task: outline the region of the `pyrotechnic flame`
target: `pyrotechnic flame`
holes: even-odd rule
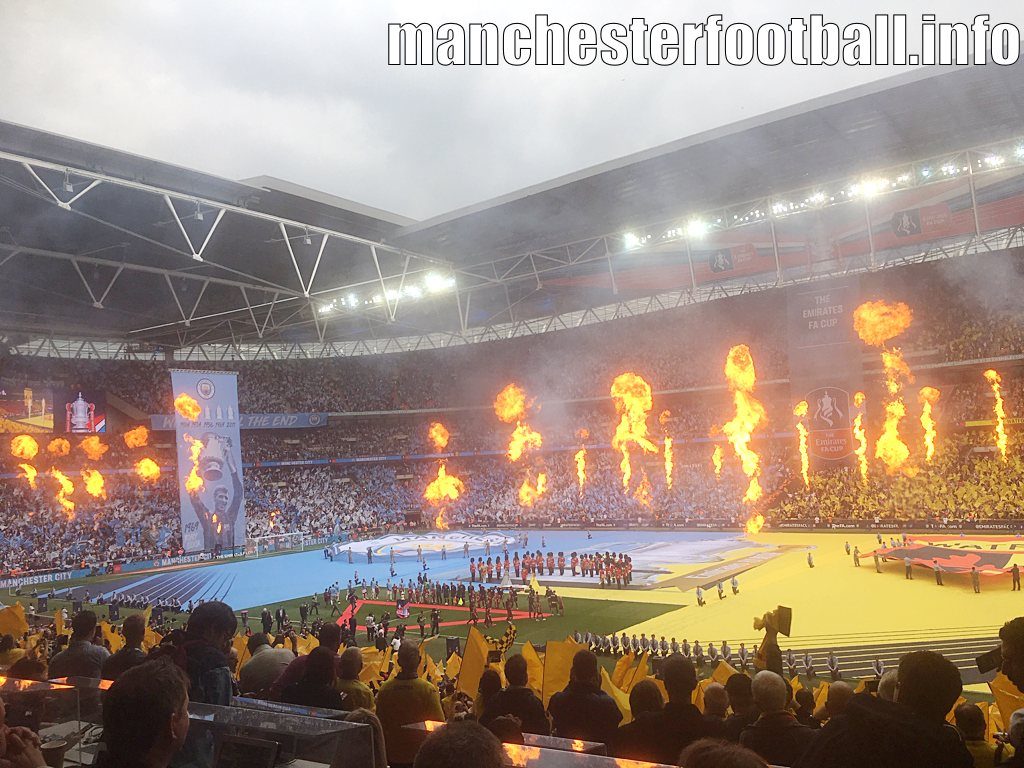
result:
[[[547,476],[545,472],[540,472],[537,477],[535,486],[529,476],[524,480],[519,490],[519,503],[523,506],[532,507],[546,491],[547,481]]]
[[[125,443],[128,448],[138,448],[148,446],[149,431],[145,426],[141,425],[123,434],[123,438]]]
[[[886,416],[881,434],[876,442],[875,454],[885,465],[887,474],[894,474],[902,468],[910,454],[909,447],[900,439],[899,424],[907,411],[901,397],[902,379],[913,380],[909,367],[903,359],[900,348],[882,350],[881,357],[886,376],[886,386],[890,399],[885,405]],[[860,338],[869,345],[879,347],[904,332],[911,324],[914,315],[905,303],[889,303],[882,301],[862,303],[854,312],[854,326]]]
[[[36,477],[38,473],[36,469],[33,465],[25,463],[17,465],[22,471],[24,473],[18,476],[27,480],[29,487],[34,490],[37,489]]]
[[[1007,435],[1005,429],[1005,413],[1003,399],[1001,389],[1001,377],[999,373],[992,369],[985,371],[983,375],[990,384],[995,398],[994,411],[996,418],[996,446],[1000,453],[1002,459],[1005,460],[1007,451]]]
[[[716,445],[712,455],[712,462],[716,476],[716,480],[720,480],[723,464],[723,451],[721,445]]]
[[[650,483],[645,470],[641,469],[641,479],[634,493],[633,498],[645,506],[650,506],[652,496]]]
[[[745,526],[747,534],[751,535],[755,535],[761,531],[765,523],[765,519],[761,513],[757,513],[749,518]]]
[[[497,396],[493,405],[495,413],[500,420],[510,424],[521,420],[525,417],[527,409],[532,402],[528,403],[525,391],[515,383],[510,383]]]
[[[876,442],[875,457],[881,460],[885,465],[888,474],[894,474],[906,463],[910,453],[909,448],[899,437],[898,428],[899,422],[905,417],[906,409],[902,400],[898,399],[890,401],[885,404],[885,417],[882,434]]]
[[[857,392],[854,396],[854,404],[859,410],[853,422],[853,433],[857,443],[855,453],[858,459],[859,471],[863,482],[867,482],[868,470],[866,433],[863,426],[863,418],[864,414],[862,408],[865,401],[865,396],[863,392]]]
[[[542,436],[526,424],[518,423],[510,439],[507,455],[510,461],[517,462],[528,449],[540,448],[542,445]]]
[[[60,484],[55,499],[64,508],[68,515],[69,519],[72,517],[76,506],[74,501],[70,499],[70,495],[74,493],[75,487],[72,481],[65,475],[55,468],[51,467],[50,474]]]
[[[198,401],[186,393],[181,393],[174,399],[174,406],[177,413],[186,420],[194,422],[198,420],[202,411]]]
[[[914,315],[909,306],[902,302],[890,303],[881,300],[864,302],[854,310],[854,327],[859,337],[870,346],[881,347],[888,341],[903,333],[910,325]]]
[[[578,484],[580,494],[582,494],[586,481],[586,462],[587,452],[586,448],[581,448],[575,455],[575,460]]]
[[[82,475],[85,485],[86,491],[93,497],[107,499],[104,477],[98,470],[92,469],[86,469],[82,471]]]
[[[510,461],[517,462],[527,449],[533,449],[542,447],[542,436],[523,422],[528,408],[533,402],[527,401],[526,392],[520,387],[513,383],[506,386],[497,396],[493,405],[495,413],[502,422],[509,423],[515,423],[516,427],[510,439],[507,455]]]
[[[55,438],[50,441],[47,447],[47,452],[53,455],[61,457],[69,455],[71,448],[70,442],[64,438]]]
[[[933,408],[940,396],[940,390],[926,385],[919,390],[918,399],[922,406],[920,421],[923,429],[926,452],[925,458],[927,463],[931,462],[935,452],[936,423],[932,414]]]
[[[422,496],[432,505],[439,508],[435,521],[435,526],[442,531],[449,527],[444,518],[445,511],[444,506],[446,502],[456,500],[465,490],[465,486],[462,480],[456,476],[447,474],[445,462],[439,462],[437,477],[429,483]]]
[[[808,401],[802,400],[793,408],[793,413],[798,419],[796,426],[799,442],[799,450],[801,462],[801,475],[804,482],[805,488],[809,488],[809,466],[808,443],[808,430],[802,419],[808,414]]]
[[[35,438],[30,435],[24,434],[13,437],[11,441],[11,453],[13,457],[28,461],[33,460],[39,451],[39,445]]]
[[[674,459],[673,440],[671,436],[666,433],[664,439],[664,464],[666,483],[667,488],[671,490],[673,486],[673,477]],[[671,414],[669,410],[663,410],[659,416],[659,423],[665,427]]]
[[[192,464],[190,471],[186,479],[185,484],[186,491],[190,493],[197,492],[204,487],[204,479],[198,474],[199,458],[204,448],[204,444],[199,440],[186,433],[183,438],[189,445],[189,457]]]
[[[156,482],[160,477],[161,471],[159,466],[152,458],[144,458],[135,463],[135,470],[137,475],[146,482]]]
[[[430,425],[428,435],[436,450],[440,451],[446,448],[450,438],[450,434],[446,427],[441,422],[435,422]]]
[[[736,454],[740,459],[744,473],[749,479],[748,487],[742,500],[747,503],[753,503],[760,499],[763,493],[758,478],[760,474],[759,457],[749,446],[753,432],[759,424],[767,420],[764,407],[753,395],[753,390],[756,379],[754,365],[749,348],[745,345],[737,345],[730,349],[725,366],[725,374],[732,392],[736,411],[733,419],[723,425],[722,430],[733,447]]]
[[[611,395],[615,403],[620,419],[612,440],[612,447],[621,452],[622,458],[620,462],[623,488],[628,492],[632,471],[630,456],[630,445],[636,445],[647,453],[658,453],[658,448],[647,438],[648,432],[647,417],[653,406],[652,390],[649,384],[637,373],[627,372],[615,377],[611,387]]]
[[[109,450],[109,447],[101,442],[99,436],[93,435],[86,438],[79,444],[79,448],[84,452],[91,461],[100,461],[105,453]]]

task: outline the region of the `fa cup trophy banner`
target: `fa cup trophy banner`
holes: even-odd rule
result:
[[[175,418],[178,478],[183,546],[186,552],[207,551],[244,546],[246,531],[236,373],[180,370],[171,370],[174,397],[187,401],[185,407],[176,407]]]

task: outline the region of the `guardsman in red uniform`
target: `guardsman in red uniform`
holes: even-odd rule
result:
[[[520,577],[521,565],[518,551],[516,551],[513,560],[513,565],[515,573],[515,577],[518,579]]]
[[[470,565],[471,583],[475,582],[477,574],[477,567],[476,563],[475,558],[470,558]]]
[[[555,559],[553,553],[548,552],[546,562],[547,567],[549,576],[553,575],[555,566]]]
[[[575,551],[571,554],[570,567],[572,576],[576,577],[579,564],[579,558]]]
[[[564,576],[564,572],[566,563],[564,552],[559,552],[558,554],[557,563],[559,571],[559,576]]]

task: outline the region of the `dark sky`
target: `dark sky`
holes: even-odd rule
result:
[[[530,22],[535,13],[550,13],[553,21],[603,23],[643,15],[648,21],[697,22],[713,11],[753,25],[818,12],[837,22],[870,21],[876,12],[937,13],[940,20],[969,21],[977,11],[1024,26],[1024,3],[1003,1],[968,10],[956,0],[905,3],[897,10],[888,3],[772,0],[770,13],[733,0],[707,4],[672,2],[420,2],[305,0],[300,2],[99,0],[80,2],[0,0],[0,118],[234,178],[269,174],[416,218],[428,217],[694,133],[896,73],[885,67],[609,67],[395,68],[386,64],[386,26],[389,21]]]

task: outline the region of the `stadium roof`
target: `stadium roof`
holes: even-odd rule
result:
[[[188,354],[227,357],[356,354],[463,343],[551,330],[807,278],[782,272],[684,285],[628,279],[639,267],[629,239],[658,227],[678,233],[688,220],[730,208],[770,211],[771,201],[829,181],[841,184],[903,164],[960,153],[1016,139],[1024,122],[1024,63],[1011,66],[921,69],[687,138],[421,222],[270,177],[235,181],[1,121],[0,125],[0,331],[18,351],[86,355],[182,349]],[[687,237],[676,237],[655,253],[647,269],[665,259],[692,259]]]

